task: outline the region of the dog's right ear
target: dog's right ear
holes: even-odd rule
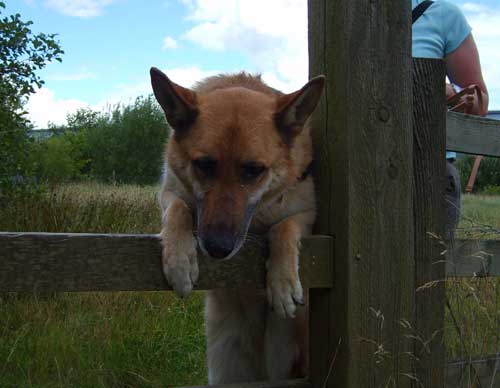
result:
[[[158,102],[161,106],[165,113],[167,121],[174,130],[176,135],[181,135],[192,125],[198,114],[196,99],[196,93],[173,82],[159,69],[152,67],[150,70],[151,82],[154,94]]]

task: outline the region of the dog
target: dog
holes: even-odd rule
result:
[[[298,276],[300,239],[311,232],[316,212],[313,180],[310,173],[313,157],[308,119],[314,110],[322,94],[325,78],[319,75],[293,94],[284,94],[266,85],[259,77],[244,73],[209,77],[190,90],[175,83],[157,68],[150,69],[153,92],[173,131],[166,147],[163,179],[159,198],[162,215],[161,241],[163,270],[168,282],[179,296],[187,297],[198,279],[197,248],[215,260],[228,260],[236,254],[250,234],[267,235],[270,253],[267,263],[267,290],[213,290],[206,293],[205,321],[206,325],[208,378],[210,385],[261,380],[277,380],[304,376],[307,372],[308,341],[307,308],[297,307],[307,302]]]

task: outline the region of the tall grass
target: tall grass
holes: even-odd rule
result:
[[[46,296],[10,294],[0,296],[0,387],[162,387],[188,384],[202,384],[206,382],[205,349],[202,310],[202,294],[196,293],[184,302],[169,292],[120,292],[116,293],[63,293]],[[116,186],[92,183],[55,186],[48,193],[34,197],[27,197],[0,210],[0,230],[9,231],[135,233],[155,233],[159,232],[160,218],[155,196],[158,188],[150,186]]]
[[[196,293],[184,302],[171,293],[156,292],[121,293],[64,293],[47,296],[41,295],[0,295],[0,387],[164,387],[189,384],[204,384],[206,380],[205,351],[202,311],[202,294]],[[127,185],[115,186],[89,182],[54,187],[47,194],[25,198],[8,207],[0,208],[0,230],[21,231],[121,233],[157,233],[160,226],[160,218],[156,200],[157,187]],[[471,357],[482,354],[495,353],[500,350],[500,281],[493,278],[450,279],[446,281],[448,305],[445,323],[445,340],[448,359]],[[458,231],[458,238],[500,238],[500,197],[464,196],[463,215]]]
[[[447,280],[447,305],[445,324],[445,340],[448,359],[475,357],[487,354],[494,354],[500,352],[500,279],[488,277],[484,278],[471,277],[456,279],[451,278]],[[467,239],[500,239],[500,197],[494,196],[466,195],[463,199],[462,217],[457,232],[457,237]]]
[[[0,230],[12,231],[63,232],[126,233],[158,233],[160,226],[160,215],[156,199],[157,186],[111,185],[94,182],[86,183],[75,183],[52,187],[49,192],[34,196],[23,197],[4,208],[0,208]]]

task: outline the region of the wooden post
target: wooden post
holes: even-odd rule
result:
[[[417,375],[422,387],[438,388],[443,387],[444,379],[445,354],[443,340],[443,332],[445,297],[445,258],[442,254],[446,248],[443,244],[446,170],[445,154],[446,136],[446,115],[444,83],[445,75],[444,66],[442,60],[419,59],[414,61],[413,81],[414,111],[414,172],[415,186],[414,193],[415,239],[415,281],[417,289],[415,296],[415,334],[422,339],[416,341],[414,351],[419,361],[416,365]]]
[[[476,156],[474,162],[472,170],[466,187],[466,191],[467,193],[471,193],[473,189],[474,185],[478,172],[479,167],[481,162],[483,158],[483,156]]]
[[[371,0],[309,0],[309,39],[310,75],[325,74],[328,80],[325,96],[314,120],[315,156],[318,162],[316,177],[318,205],[317,232],[334,236],[333,262],[333,288],[329,290],[310,290],[311,317],[310,326],[311,353],[310,370],[312,386],[316,388],[329,387],[348,388],[371,387],[410,387],[412,379],[411,346],[406,320],[411,323],[413,312],[414,271],[412,221],[412,105],[410,17],[410,3],[406,0],[379,2]]]

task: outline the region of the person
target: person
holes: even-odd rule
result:
[[[479,95],[469,95],[463,97],[465,104],[469,107],[468,111],[472,114],[484,116],[487,114],[488,100],[488,92],[483,78],[478,51],[471,30],[472,30],[461,10],[455,5],[445,0],[430,1],[412,0],[412,7],[414,15],[414,21],[412,27],[412,57],[417,58],[440,58],[445,60],[447,76],[451,83],[446,86],[447,97],[454,95],[459,89],[477,85],[481,94],[482,104],[479,104]],[[461,195],[460,177],[457,169],[453,164],[456,158],[456,152],[446,152],[447,162],[446,213],[445,232],[446,239],[452,240],[459,219]]]

